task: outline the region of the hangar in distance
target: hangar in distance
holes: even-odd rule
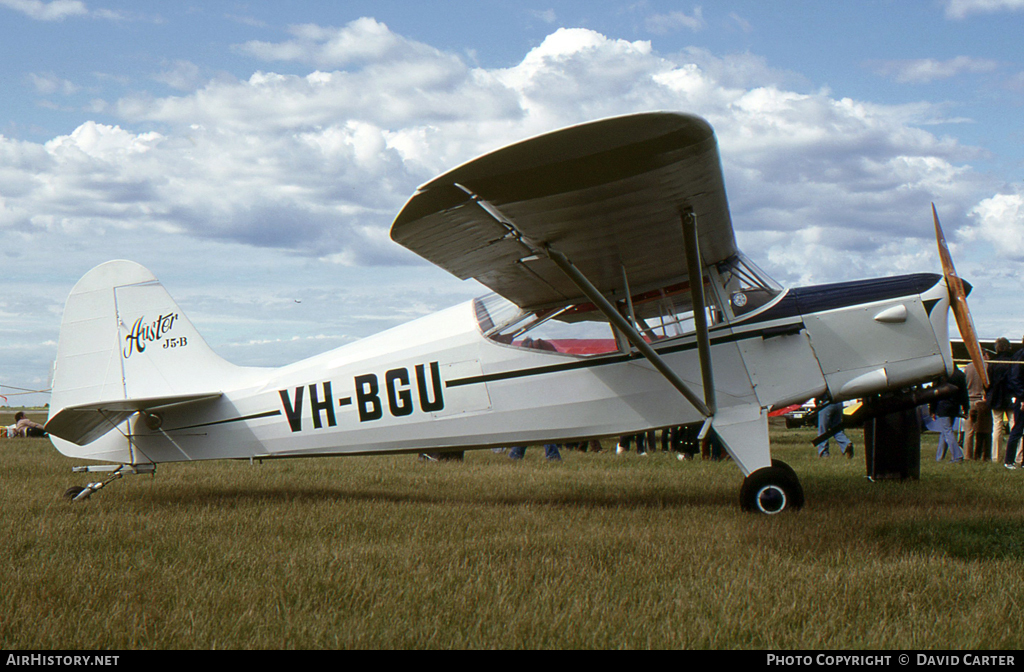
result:
[[[89,271],[71,290],[62,320],[47,429],[57,449],[68,457],[103,462],[79,470],[108,473],[104,480],[69,489],[68,497],[82,500],[123,474],[152,472],[161,462],[459,450],[618,435],[692,423],[716,434],[745,476],[739,497],[744,508],[771,514],[804,505],[797,473],[770,455],[768,409],[814,398],[844,400],[912,386],[953,370],[946,320],[952,304],[966,342],[974,340],[961,283],[950,262],[944,275],[923,273],[785,290],[737,249],[715,135],[707,121],[689,114],[654,112],[598,120],[527,139],[476,158],[423,184],[392,223],[391,239],[462,279],[475,278],[493,293],[280,369],[235,366],[214,353],[153,274],[131,261],[111,261]],[[933,208],[941,253],[945,247]]]

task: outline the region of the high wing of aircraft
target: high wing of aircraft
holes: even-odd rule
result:
[[[391,238],[460,278],[475,278],[494,293],[315,357],[277,369],[237,367],[216,356],[150,271],[132,262],[113,260],[90,271],[73,289],[64,310],[47,429],[57,449],[67,456],[110,463],[80,469],[111,472],[105,480],[69,490],[68,497],[82,500],[125,473],[151,473],[160,462],[460,450],[618,435],[693,423],[715,432],[745,476],[740,495],[742,508],[771,514],[803,505],[804,497],[796,472],[770,455],[768,410],[816,397],[843,401],[912,386],[952,372],[947,324],[950,305],[968,317],[964,287],[949,265],[945,276],[925,273],[786,290],[770,279],[736,247],[715,136],[707,121],[692,115],[656,112],[600,120],[537,136],[481,156],[426,183],[411,197],[393,222]],[[946,248],[934,213],[941,253]]]

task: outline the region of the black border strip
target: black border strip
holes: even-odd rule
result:
[[[282,414],[282,410],[275,410],[244,416],[186,426],[178,427],[171,429],[163,430],[166,431],[178,431],[212,426],[269,417],[278,416]]]

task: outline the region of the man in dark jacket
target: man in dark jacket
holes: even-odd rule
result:
[[[954,365],[954,372],[947,378],[947,382],[956,386],[957,392],[953,395],[934,402],[930,405],[931,413],[938,423],[940,436],[936,456],[936,461],[941,461],[944,457],[948,446],[950,450],[952,463],[959,463],[963,461],[963,453],[953,430],[955,418],[968,415],[970,408],[970,403],[966,379],[964,372]]]
[[[1010,394],[1013,398],[1012,406],[1013,410],[1013,424],[1008,437],[1004,466],[1009,469],[1016,469],[1015,463],[1018,448],[1024,429],[1024,339],[1022,339],[1022,346],[1013,357],[1007,376],[1007,387]]]
[[[1011,359],[1012,351],[1008,339],[1001,337],[995,340],[996,353],[994,358],[996,362],[988,365],[988,377],[989,385],[986,391],[985,401],[992,411],[993,419],[992,454],[993,461],[998,461],[1002,450],[1002,459],[1006,459],[1002,440],[1008,432],[1003,432],[1003,420],[1007,421],[1008,427],[1012,425],[1012,397],[1008,388],[1008,376],[1012,365],[1004,362]]]

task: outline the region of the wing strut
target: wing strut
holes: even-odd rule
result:
[[[706,418],[710,417],[714,414],[703,401],[693,393],[681,378],[669,367],[655,350],[645,341],[632,324],[621,315],[615,308],[563,254],[548,245],[543,245],[544,252],[609,320],[672,385]]]
[[[535,254],[542,254],[552,260],[570,280],[605,316],[627,339],[706,419],[710,420],[715,414],[664,361],[658,353],[648,344],[637,330],[578,269],[566,256],[546,243],[533,240],[522,233],[515,223],[491,203],[482,198],[464,185],[456,183],[456,187],[465,192],[490,216]],[[706,396],[709,388],[713,407],[714,394],[710,373],[710,351],[708,343],[706,316],[704,311],[702,275],[700,271],[698,254],[696,263],[699,291],[701,299],[699,315],[695,305],[695,319],[701,320],[698,324],[698,348],[703,338],[706,354],[701,350],[701,368]],[[695,219],[690,213],[694,237],[696,237]],[[709,424],[706,420],[702,433],[706,432]]]
[[[700,264],[696,218],[692,210],[687,210],[681,217],[685,244],[687,267],[698,349],[699,361],[701,370],[705,402],[712,416],[716,411],[716,402],[708,328],[704,290],[703,275]]]

